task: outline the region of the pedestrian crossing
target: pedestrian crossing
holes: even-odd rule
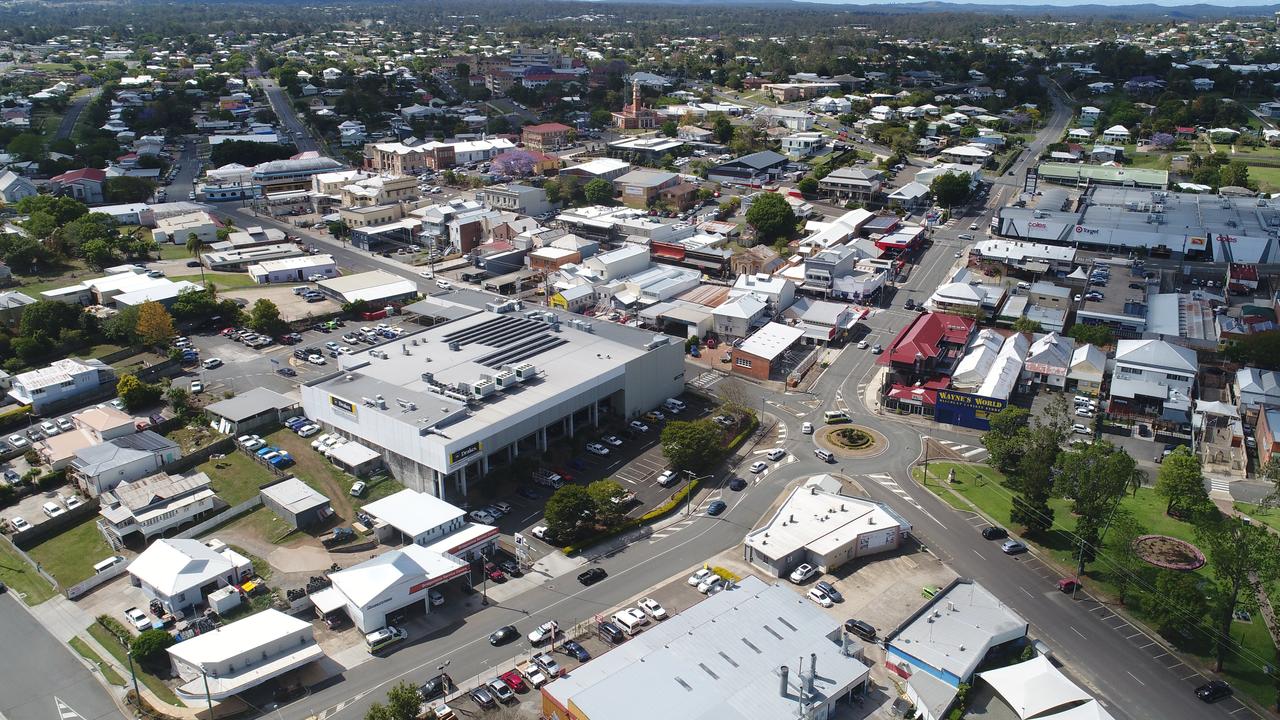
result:
[[[57,712],[62,720],[85,720],[85,718],[55,695],[54,699]]]
[[[687,527],[698,519],[698,515],[692,515],[680,521],[667,526],[661,530],[656,532],[649,537],[648,543],[653,544],[674,534]],[[701,510],[701,504],[698,509]]]
[[[687,382],[689,386],[701,389],[708,389],[716,384],[725,377],[723,374],[712,371],[707,371],[700,374],[693,379]]]
[[[934,438],[935,442],[948,448],[959,455],[964,459],[977,462],[985,458],[987,454],[985,447],[970,445],[953,441]]]
[[[1214,477],[1209,477],[1210,488],[1210,492],[1218,492],[1230,496],[1230,481],[1224,478]]]
[[[866,477],[875,482],[894,494],[909,504],[939,525],[944,525],[931,514],[913,497],[893,479],[891,475],[882,473],[867,474]]]

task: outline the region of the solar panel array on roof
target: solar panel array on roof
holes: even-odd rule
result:
[[[442,339],[447,343],[457,343],[460,347],[475,343],[493,347],[503,347],[520,342],[547,329],[547,324],[520,317],[504,315],[468,328],[445,334]]]
[[[493,368],[498,368],[504,365],[519,363],[539,354],[565,345],[569,341],[546,332],[544,332],[524,341],[519,345],[507,347],[494,353],[478,358],[476,363]]]

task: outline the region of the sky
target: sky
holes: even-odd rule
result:
[[[1138,4],[1148,4],[1160,6],[1206,5],[1225,7],[1266,7],[1278,5],[1276,0],[1157,0],[1150,2],[1143,0],[1070,0],[1026,0],[1026,2],[1005,2],[998,0],[939,0],[943,3],[961,5],[972,4],[1000,6],[1004,5],[1013,6],[1040,5],[1066,7],[1081,5],[1100,5],[1122,7]],[[914,0],[800,0],[798,1],[826,4],[871,5],[892,4],[912,4]]]

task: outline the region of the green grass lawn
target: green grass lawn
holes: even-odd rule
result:
[[[0,579],[10,588],[10,592],[20,593],[24,601],[29,605],[35,605],[44,602],[55,595],[54,589],[47,580],[43,577],[22,558],[7,541],[0,541]]]
[[[88,632],[100,644],[107,649],[120,665],[125,668],[129,668],[129,662],[125,650],[114,635],[96,622],[92,622],[89,626]],[[135,663],[134,667],[139,681],[143,684],[160,700],[174,706],[182,706],[175,693],[160,679]]]
[[[928,488],[955,508],[970,509],[960,498],[970,501],[998,524],[1009,523],[1013,493],[1003,486],[1003,475],[991,467],[949,463],[930,463]],[[1264,705],[1274,702],[1275,692],[1271,678],[1263,671],[1262,665],[1274,661],[1275,647],[1260,616],[1250,622],[1233,622],[1231,634],[1241,645],[1238,651],[1229,653],[1223,672],[1236,687]],[[1121,502],[1150,533],[1167,535],[1194,542],[1193,525],[1165,515],[1166,502],[1151,489],[1141,488],[1136,495],[1129,495]],[[1065,574],[1075,565],[1075,554],[1078,548],[1072,540],[1076,522],[1068,501],[1055,497],[1049,504],[1054,513],[1054,526],[1046,535],[1027,540],[1036,548],[1056,561]],[[1104,558],[1090,564],[1083,576],[1090,589],[1114,597],[1118,596],[1111,567]],[[1181,638],[1167,638],[1181,650],[1196,655],[1207,666],[1211,666],[1213,651],[1206,631]],[[1140,596],[1127,598],[1127,607],[1137,617],[1144,618]],[[1261,515],[1256,520],[1280,525],[1280,515]],[[957,482],[948,486],[945,479],[950,469],[955,469]],[[1196,572],[1200,577],[1211,578],[1211,565]],[[1142,582],[1154,583],[1155,571],[1142,575]],[[917,467],[915,474],[917,481],[923,476]]]
[[[205,280],[213,282],[218,289],[237,289],[257,286],[249,275],[242,274],[205,271],[204,276]],[[201,284],[202,278],[200,274],[169,277],[172,281],[176,282],[184,280],[197,284]]]
[[[125,680],[116,671],[113,666],[103,660],[99,654],[95,651],[81,637],[72,637],[69,642],[70,646],[80,655],[95,665],[110,684],[117,686],[125,686]]]
[[[1249,177],[1258,182],[1260,190],[1264,192],[1273,192],[1280,191],[1280,167],[1249,166]]]
[[[1232,504],[1236,510],[1246,515],[1254,522],[1258,522],[1266,525],[1276,531],[1280,531],[1280,512],[1272,508],[1263,508],[1256,504],[1240,502],[1236,502]]]
[[[159,251],[159,256],[161,260],[189,260],[193,259],[187,250],[185,244],[163,243],[158,245]]]
[[[195,470],[207,473],[212,482],[212,487],[223,500],[231,505],[236,505],[258,494],[260,486],[269,482],[275,478],[273,474],[240,451],[233,451],[224,457],[216,460],[212,459],[198,466]]]
[[[95,516],[31,548],[27,553],[34,559],[64,587],[69,587],[94,575],[93,565],[115,553],[96,526],[97,517]]]
[[[110,343],[104,343],[90,346],[84,353],[87,357],[98,358],[118,351],[125,348],[121,345]]]
[[[1169,170],[1170,166],[1169,154],[1164,153],[1137,152],[1125,155],[1126,165],[1137,168],[1164,170]]]
[[[239,517],[223,527],[245,530],[254,535],[274,544],[282,544],[294,539],[296,530],[280,519],[276,513],[264,505]]]

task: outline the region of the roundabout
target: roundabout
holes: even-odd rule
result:
[[[814,434],[819,446],[831,452],[839,458],[872,458],[883,454],[887,448],[887,443],[883,434],[864,426],[844,424],[825,428]]]

